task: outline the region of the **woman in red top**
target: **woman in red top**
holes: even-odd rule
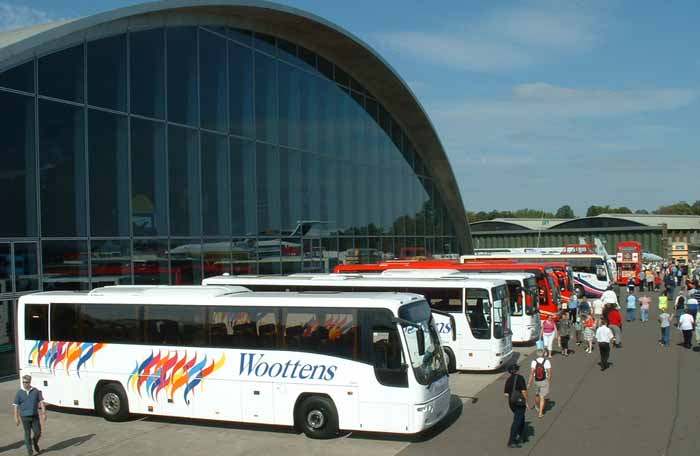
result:
[[[621,333],[622,325],[622,320],[621,315],[616,305],[612,304],[612,308],[608,314],[607,318],[609,323],[608,326],[612,330],[614,338],[616,343],[616,347],[620,348],[622,345],[621,341],[622,337]]]

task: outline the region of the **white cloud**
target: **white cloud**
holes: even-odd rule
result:
[[[454,24],[440,31],[404,31],[380,33],[374,36],[380,47],[394,51],[414,59],[461,70],[484,72],[495,72],[527,67],[549,60],[554,56],[591,50],[599,40],[601,19],[571,1],[560,5],[538,0],[525,6],[494,10],[464,24]]]
[[[32,8],[25,6],[9,4],[4,2],[0,4],[0,31],[10,30],[48,22],[54,20],[48,13]]]

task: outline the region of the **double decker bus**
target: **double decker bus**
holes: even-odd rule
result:
[[[636,286],[640,284],[639,275],[642,270],[643,258],[642,245],[636,241],[623,241],[618,243],[616,256],[617,270],[617,283],[622,286],[626,286],[630,278],[634,278]]]
[[[109,421],[123,421],[131,414],[155,415],[289,426],[293,426],[313,438],[331,438],[341,430],[373,431],[407,434],[417,433],[438,423],[449,411],[450,396],[446,364],[439,337],[432,322],[430,306],[421,295],[394,293],[254,293],[242,287],[200,286],[114,286],[95,289],[89,293],[45,292],[20,297],[17,314],[19,375],[29,374],[42,388],[46,402],[55,406],[94,410]]]
[[[509,314],[509,298],[506,283],[502,280],[479,280],[456,277],[427,278],[405,277],[383,277],[377,274],[371,276],[332,274],[294,274],[287,276],[232,276],[226,275],[208,278],[203,281],[203,285],[237,285],[256,291],[296,291],[300,292],[331,291],[381,291],[419,294],[425,296],[433,312],[433,317],[445,351],[449,371],[463,370],[490,371],[498,369],[509,361],[513,353]]]
[[[541,319],[545,319],[550,315],[556,317],[562,308],[562,300],[560,290],[559,280],[554,270],[546,264],[535,263],[529,264],[508,260],[491,261],[487,259],[483,261],[478,260],[461,263],[449,260],[413,261],[389,261],[375,264],[353,265],[337,265],[334,270],[338,274],[363,274],[380,273],[387,270],[396,270],[419,269],[423,270],[438,269],[453,270],[464,272],[499,273],[504,272],[521,272],[533,274],[538,288],[538,299],[536,305],[537,312]]]
[[[611,286],[615,284],[615,278],[609,269],[606,259],[602,255],[582,253],[533,253],[483,252],[478,255],[461,255],[460,262],[475,261],[482,261],[486,259],[514,260],[518,262],[535,263],[564,262],[568,263],[573,272],[574,291],[579,295],[597,299]]]

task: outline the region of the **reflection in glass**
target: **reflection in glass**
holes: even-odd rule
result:
[[[171,239],[169,252],[170,262],[171,285],[197,285],[201,284],[202,278],[202,245],[199,240],[189,239]]]
[[[165,58],[164,29],[154,29],[146,31],[134,32],[130,33],[131,112],[137,114],[161,119],[165,117]]]
[[[230,195],[230,185],[229,174],[230,170],[228,144],[227,137],[205,132],[201,132],[202,181],[203,235],[208,236],[225,235],[229,233],[231,228],[230,217],[231,212]]]
[[[1,73],[0,74],[0,87],[3,87],[26,92],[34,92],[34,60],[7,70]]]
[[[168,243],[166,239],[154,240],[139,240],[135,239],[133,243],[133,258],[132,258],[134,278],[134,284],[149,284],[153,285],[162,284],[169,284],[169,273],[167,252],[168,248]]]
[[[92,287],[95,288],[100,286],[115,285],[128,285],[132,283],[131,264],[131,244],[129,240],[93,240],[91,243],[91,267]]]
[[[260,183],[256,183],[256,148],[254,142],[239,139],[231,138],[230,143],[230,160],[232,223],[232,234],[237,235],[257,235],[257,202],[256,187],[263,189]]]
[[[229,43],[229,99],[230,121],[230,130],[231,134],[248,137],[254,137],[253,117],[253,66],[252,51],[249,49],[234,43]]]
[[[274,59],[259,53],[255,53],[255,107],[256,135],[257,139],[272,142],[277,140],[278,117],[277,106],[277,61]]]
[[[212,130],[226,131],[227,127],[226,74],[226,39],[205,31],[200,31],[199,37],[200,93],[201,101],[200,107],[201,127]]]
[[[129,204],[128,179],[128,148],[127,117],[89,109],[88,152],[90,195],[90,229],[92,236],[129,236]]]
[[[11,243],[0,243],[0,292],[4,293],[12,291],[12,285],[11,281],[12,275],[12,268]]]
[[[131,131],[132,198],[132,217],[133,235],[138,236],[144,236],[167,235],[167,170],[166,165],[164,128],[163,124],[140,119],[132,118]]]
[[[56,290],[88,290],[90,286],[88,274],[87,243],[83,241],[73,240],[60,240],[50,241],[45,239],[42,243],[42,275],[43,290],[47,291]]]
[[[256,274],[258,273],[258,269],[257,262],[258,258],[257,253],[257,238],[235,238],[232,240],[231,251],[232,258],[231,269],[231,273],[235,275]]]
[[[39,100],[39,138],[42,236],[86,236],[85,158],[84,129],[84,112],[82,108],[66,104],[43,100]]]
[[[197,74],[197,29],[193,27],[172,27],[167,29],[168,71],[168,121],[196,126],[198,121]]]
[[[203,275],[204,278],[231,272],[232,258],[232,254],[236,254],[232,249],[231,241],[224,239],[208,239],[203,242],[202,249]]]
[[[37,235],[36,192],[36,160],[34,144],[35,123],[34,118],[34,101],[32,97],[13,94],[0,91],[0,106],[7,112],[13,114],[4,116],[0,126],[0,138],[2,138],[2,147],[0,147],[0,161],[2,168],[0,175],[0,205],[7,214],[12,214],[11,218],[7,216],[0,225],[0,237],[20,237]]]
[[[127,88],[126,79],[127,68],[126,61],[126,34],[93,41],[88,43],[88,104],[120,111],[126,111],[126,92]]]
[[[169,185],[170,231],[171,235],[186,236],[201,236],[200,185],[200,166],[198,142],[198,135],[196,130],[171,125],[168,129],[168,147]]]
[[[301,107],[301,84],[302,71],[286,64],[281,63],[278,67],[279,71],[279,76],[278,81],[279,87],[278,91],[279,95],[279,141],[281,145],[285,145],[297,148],[301,146],[300,130],[302,124],[300,111]]]
[[[283,171],[280,177],[281,219],[281,224],[282,230],[292,231],[303,217],[302,202],[304,200],[303,183],[304,181],[302,159],[302,152],[292,149],[280,148],[280,166]]]
[[[39,86],[39,93],[46,96],[78,102],[84,102],[84,80],[83,67],[84,63],[83,46],[81,45],[43,56],[39,60],[38,76]]]
[[[320,219],[320,183],[321,179],[320,170],[320,159],[318,155],[307,153],[302,154],[302,167],[304,174],[301,197],[303,204],[303,219],[308,221],[312,220],[317,221]]]

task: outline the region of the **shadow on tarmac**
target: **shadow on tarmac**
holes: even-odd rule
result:
[[[3,453],[7,451],[18,449],[24,446],[24,442],[23,440],[19,440],[19,441],[12,443],[8,445],[0,446],[0,453]]]
[[[42,450],[41,454],[53,451],[58,451],[73,447],[77,447],[81,445],[89,440],[95,436],[95,434],[85,434],[87,435],[71,438],[54,444]]]

